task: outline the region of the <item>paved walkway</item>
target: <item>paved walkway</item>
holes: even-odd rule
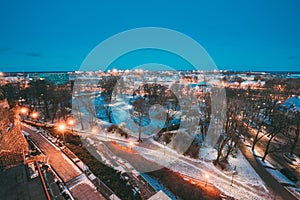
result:
[[[75,199],[85,199],[89,200],[100,199],[105,199],[96,189],[93,184],[89,181],[78,167],[63,153],[39,133],[24,126],[23,125],[22,129],[29,133],[30,138],[41,150],[48,158],[48,162],[61,179],[66,183],[71,193]]]
[[[276,195],[277,195],[275,199],[281,199],[296,200],[298,199],[294,196],[277,181],[266,169],[266,168],[259,163],[257,161],[251,150],[245,144],[241,143],[239,143],[239,148],[245,157],[258,174],[269,187],[270,188],[271,188]]]

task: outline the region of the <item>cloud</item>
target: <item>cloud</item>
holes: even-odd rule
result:
[[[24,55],[32,57],[41,57],[41,54],[40,53],[32,52],[26,52],[28,53],[24,53]]]
[[[289,55],[288,60],[294,60],[298,59],[298,56],[290,56]]]
[[[41,53],[32,51],[15,51],[7,47],[0,47],[0,54],[4,54],[9,53],[15,55],[21,55],[31,57],[40,57],[42,56]]]
[[[41,57],[41,54],[37,52],[31,52],[27,51],[29,52],[16,52],[16,54],[17,54],[30,57]]]

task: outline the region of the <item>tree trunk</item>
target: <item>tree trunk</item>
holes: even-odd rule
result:
[[[227,160],[231,152],[233,147],[230,145],[228,149],[224,158],[224,160]]]
[[[227,138],[221,142],[221,144],[218,149],[218,154],[216,160],[217,163],[221,162],[220,161],[220,157],[221,159],[222,152],[225,146],[228,142],[229,141],[229,137],[225,137]]]
[[[299,124],[299,120],[297,120],[297,124],[296,133],[295,132],[296,136],[294,142],[292,145],[290,155],[292,156],[296,147],[298,141],[299,135],[299,130],[300,132],[299,127],[300,129]]]
[[[270,138],[267,144],[264,155],[262,159],[263,162],[265,162],[265,160],[269,152],[268,153],[270,145],[273,138],[276,134],[273,134]]]
[[[261,125],[257,131],[255,138],[253,142],[252,149],[253,152],[255,147],[255,146],[258,141],[258,136],[260,132],[261,128]]]
[[[44,100],[45,112],[45,118],[48,119],[49,119],[50,115],[49,117],[49,108],[48,101],[46,100]]]

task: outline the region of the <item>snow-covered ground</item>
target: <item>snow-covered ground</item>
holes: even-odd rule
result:
[[[266,159],[264,163],[258,155],[256,158],[259,163],[263,166],[266,167],[267,171],[280,183],[284,185],[288,185],[285,187],[292,193],[299,199],[300,199],[300,189],[294,182],[290,180],[279,171],[276,168],[272,163],[267,160]],[[254,152],[254,154],[257,154],[257,152]]]
[[[236,172],[236,175],[234,175],[234,180],[238,180],[239,182],[255,186],[257,185],[262,186],[264,187],[264,183],[259,176],[251,166],[244,156],[239,150],[236,157],[236,158],[229,156],[229,160],[228,160],[231,170],[227,171],[223,171],[223,173],[229,176],[233,176],[232,175],[234,168]],[[216,159],[217,155],[217,150],[212,148],[201,148],[200,151],[200,158],[204,157],[206,161],[212,161]]]
[[[234,177],[233,185],[231,187],[232,175],[233,170],[224,172],[215,167],[212,163],[212,160],[216,158],[217,151],[212,148],[201,148],[200,157],[204,157],[204,160],[194,159],[189,158],[177,153],[176,151],[149,138],[151,149],[138,146],[133,146],[134,150],[147,159],[156,162],[176,172],[193,177],[200,180],[204,180],[204,175],[209,173],[209,181],[227,195],[232,196],[238,199],[253,200],[270,199],[274,199],[274,194],[268,191],[264,183],[239,150],[236,158],[229,157],[229,162],[232,169],[236,167],[237,174]],[[104,131],[99,131],[97,139],[107,140],[107,136]],[[113,138],[118,139],[121,144],[120,138],[117,134],[115,135],[108,134],[108,138],[113,140]],[[104,156],[99,151],[101,158],[105,160]],[[118,165],[114,165],[115,169],[118,169]],[[122,139],[125,143],[127,141],[123,138]],[[123,169],[119,169],[120,171],[124,171],[124,166]],[[107,164],[112,164],[106,160]]]
[[[168,164],[165,166],[172,170],[188,176],[190,176],[200,180],[204,180],[205,174],[209,174],[209,182],[214,185],[227,195],[232,196],[238,199],[247,199],[251,200],[255,199],[259,200],[264,199],[273,199],[273,195],[267,190],[264,183],[241,154],[239,151],[239,155],[234,162],[238,172],[234,177],[234,182],[231,187],[232,173],[224,173],[218,169],[209,161],[196,160],[188,158],[182,156],[178,159],[172,158],[172,154],[166,153],[167,157],[154,152],[149,154],[149,150],[139,147],[137,147],[134,149],[138,151],[148,159],[157,162],[161,164]],[[174,161],[170,164],[169,159]]]
[[[200,180],[204,180],[204,175],[209,173],[209,182],[213,184],[224,193],[239,199],[251,200],[274,199],[274,195],[269,191],[262,180],[244,157],[242,153],[238,150],[236,158],[230,157],[229,162],[232,170],[226,171],[221,171],[212,164],[212,160],[216,158],[217,151],[212,148],[201,148],[200,158],[205,158],[203,159],[192,159],[179,154],[174,150],[152,140],[148,137],[156,133],[164,126],[165,120],[158,111],[162,109],[162,107],[153,107],[149,113],[151,120],[143,129],[144,136],[150,144],[151,148],[145,148],[142,146],[133,146],[134,150],[147,159],[160,164],[172,170],[195,178]],[[137,138],[138,134],[138,127],[131,118],[129,111],[130,107],[128,104],[130,96],[125,96],[121,97],[117,97],[111,102],[112,110],[113,122],[119,125],[125,131],[131,135],[131,138]],[[108,155],[114,157],[114,155],[103,154],[102,152],[98,152],[102,159],[116,169],[122,171],[127,169],[116,161],[118,159],[107,158]],[[97,138],[101,140],[114,139],[122,143],[122,139],[126,143],[126,139],[118,137],[118,134],[106,134],[104,130],[99,132]],[[88,112],[83,109],[84,118],[88,120]],[[104,103],[100,97],[97,103],[104,104]],[[233,169],[236,169],[237,173],[233,177]],[[102,120],[97,120],[99,124],[104,124]],[[110,126],[106,121],[104,126]],[[112,164],[115,160],[117,165]],[[231,183],[234,178],[233,185]],[[102,116],[103,120],[105,116]]]

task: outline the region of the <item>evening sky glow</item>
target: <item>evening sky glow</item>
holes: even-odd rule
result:
[[[81,3],[70,1],[51,1],[51,3],[42,1],[23,1],[16,3],[12,1],[0,1],[0,71],[60,71],[77,70],[90,51],[102,41],[120,32],[130,29],[144,27],[161,27],[178,31],[194,39],[205,48],[215,62],[219,69],[239,70],[298,71],[300,64],[300,28],[299,24],[300,14],[300,2],[295,0],[283,1],[212,1],[208,2],[192,1],[155,1],[111,1],[107,2],[97,1],[85,1]],[[173,67],[180,69],[185,69],[178,66]]]

